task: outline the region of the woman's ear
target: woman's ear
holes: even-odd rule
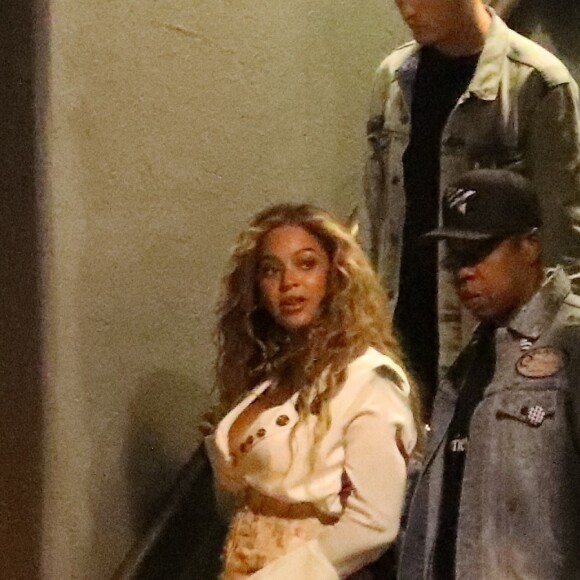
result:
[[[346,225],[352,236],[356,238],[358,234],[359,230],[358,208],[355,208],[349,216],[347,220]]]

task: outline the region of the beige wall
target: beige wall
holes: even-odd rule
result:
[[[195,424],[207,403],[211,384],[213,307],[230,245],[247,217],[267,203],[289,199],[314,201],[347,214],[360,187],[366,105],[372,72],[383,55],[407,35],[390,3],[378,0],[363,3],[340,0],[309,1],[181,0],[51,0],[46,21],[49,49],[45,85],[47,100],[42,130],[45,160],[46,270],[46,439],[43,577],[48,580],[108,578],[135,538],[160,494],[164,491],[199,440]]]

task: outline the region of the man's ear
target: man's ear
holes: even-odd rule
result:
[[[515,9],[520,3],[520,0],[490,0],[489,5],[495,9],[498,14],[503,20],[507,20]]]
[[[541,246],[540,236],[538,230],[534,229],[533,231],[522,238],[521,243],[522,248],[525,253],[528,263],[533,264],[541,262],[542,253]]]

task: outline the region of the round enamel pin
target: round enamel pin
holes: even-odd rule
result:
[[[528,351],[517,361],[516,366],[517,372],[524,377],[533,378],[546,378],[554,375],[565,366],[567,359],[566,354],[561,350],[550,347],[539,347]]]

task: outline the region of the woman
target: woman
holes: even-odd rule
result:
[[[238,498],[238,510],[232,521],[224,552],[224,579],[291,579],[328,580],[347,577],[381,555],[398,533],[406,479],[406,463],[416,447],[419,430],[418,397],[402,367],[397,345],[391,333],[385,296],[359,245],[349,230],[323,210],[307,205],[283,204],[259,213],[240,237],[233,253],[233,269],[225,280],[225,292],[219,309],[217,374],[222,404],[230,410],[207,443],[219,490],[232,492]]]

